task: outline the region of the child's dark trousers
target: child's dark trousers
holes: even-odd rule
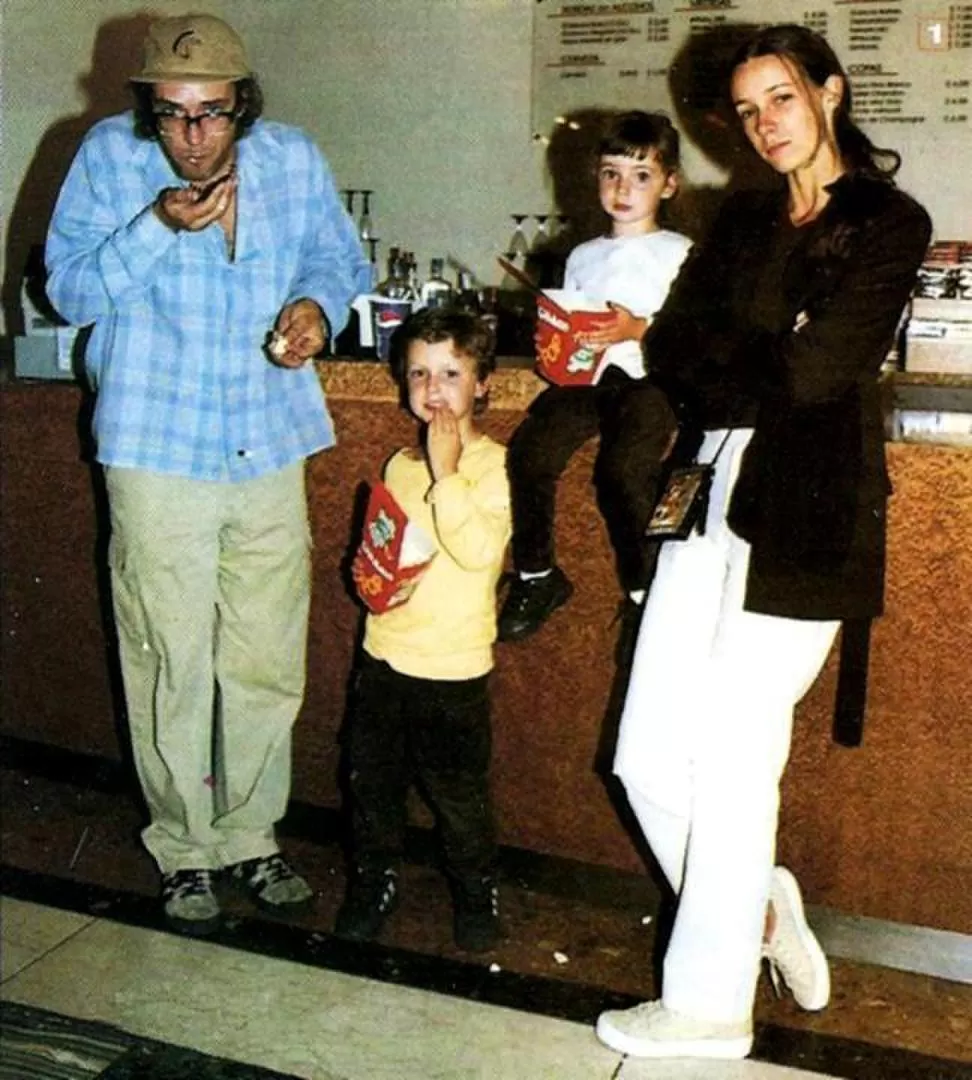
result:
[[[495,873],[496,843],[489,779],[491,728],[487,675],[458,682],[407,677],[362,651],[356,674],[348,745],[352,802],[353,862],[366,875],[398,867],[403,855],[408,789],[417,780],[436,817],[447,871],[458,883],[479,882]]]
[[[512,492],[514,565],[517,571],[537,572],[554,566],[553,530],[557,482],[571,457],[590,437],[601,436],[593,474],[599,506],[607,526],[617,561],[618,575],[625,592],[647,587],[653,577],[659,543],[645,540],[643,534],[655,506],[665,472],[663,460],[677,426],[675,415],[662,391],[646,380],[633,380],[616,368],[609,368],[597,385],[586,387],[549,387],[538,396],[509,443],[507,460]]]

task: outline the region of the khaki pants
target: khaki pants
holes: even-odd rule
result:
[[[151,819],[141,838],[164,874],[190,868],[216,869],[277,851],[273,825],[284,815],[290,790],[291,730],[303,698],[310,585],[307,512],[302,461],[265,477],[238,483],[216,483],[111,466],[105,470],[113,531],[109,551],[114,607],[134,758]]]

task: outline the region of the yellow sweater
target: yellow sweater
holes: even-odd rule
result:
[[[388,462],[383,480],[409,517],[434,539],[438,551],[406,603],[381,614],[367,614],[364,641],[365,651],[405,675],[434,680],[462,680],[481,676],[493,667],[492,645],[496,635],[496,588],[512,526],[504,447],[483,434],[463,449],[457,473],[433,485],[426,461],[410,448],[398,451]]]

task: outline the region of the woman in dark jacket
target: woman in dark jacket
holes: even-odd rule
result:
[[[774,863],[779,781],[789,750],[793,708],[819,674],[842,620],[867,620],[882,611],[887,479],[878,376],[931,235],[925,210],[892,184],[898,155],[876,149],[850,119],[850,87],[841,65],[823,38],[798,25],[763,29],[741,49],[732,67],[732,100],[747,139],[786,182],[777,192],[745,192],[727,199],[707,239],[691,256],[644,341],[649,372],[668,393],[684,423],[706,431],[699,460],[717,461],[704,534],[665,544],[640,629],[614,766],[641,827],[679,901],[665,960],[661,999],[599,1017],[597,1035],[613,1049],[642,1057],[744,1057],[751,1049],[753,1000],[762,956],[806,1009],[824,1008],[830,989],[827,961],[804,917],[801,893],[792,874]]]

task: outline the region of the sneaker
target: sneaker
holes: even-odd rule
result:
[[[828,1003],[830,995],[830,978],[827,958],[806,920],[799,887],[792,873],[782,866],[776,866],[773,872],[769,899],[775,914],[775,925],[769,940],[764,942],[762,954],[769,964],[774,986],[778,992],[780,979],[788,987],[798,1005],[805,1010],[816,1011],[824,1008]]]
[[[266,912],[277,915],[288,915],[309,908],[315,894],[305,879],[298,875],[279,852],[271,855],[242,861],[228,868],[232,880],[244,889],[256,905]]]
[[[199,936],[213,933],[219,928],[221,920],[220,908],[213,891],[212,872],[206,869],[183,869],[163,876],[162,895],[165,919],[174,930],[190,935]]]
[[[377,873],[356,869],[349,883],[347,895],[338,913],[334,931],[337,936],[351,941],[371,941],[378,937],[387,919],[399,904],[398,874],[390,868]]]
[[[523,640],[537,631],[555,610],[567,602],[573,591],[573,585],[559,567],[555,567],[543,576],[524,580],[518,575],[514,575],[498,619],[498,637],[500,641],[513,642]]]
[[[743,1059],[751,1052],[753,1038],[751,1022],[717,1023],[695,1019],[667,1008],[659,1001],[651,1001],[626,1010],[604,1012],[599,1016],[596,1026],[596,1034],[600,1041],[615,1051],[635,1057],[654,1058],[692,1058]]]
[[[494,879],[485,877],[473,883],[457,883],[455,887],[454,940],[459,949],[470,952],[485,952],[495,947],[501,939],[498,888]]]

